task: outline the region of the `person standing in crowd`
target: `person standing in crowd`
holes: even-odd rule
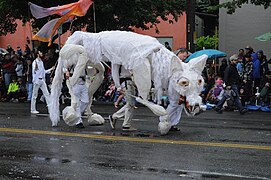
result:
[[[165,46],[168,50],[172,51],[172,49],[167,41],[166,43],[165,41]]]
[[[244,55],[248,54],[252,55],[250,54],[254,53],[254,51],[252,47],[248,45],[248,46],[245,47],[245,54]]]
[[[27,59],[26,61],[27,63],[26,70],[25,75],[26,73],[26,81],[27,97],[27,102],[30,102],[32,97],[33,88],[32,77],[32,61],[31,59]]]
[[[253,88],[253,92],[257,92],[256,91],[257,86],[259,89],[260,83],[260,79],[261,75],[260,74],[261,66],[260,59],[259,61],[257,53],[253,53],[251,54],[253,65],[253,80],[254,84]]]
[[[15,69],[17,77],[18,78],[23,78],[24,67],[23,63],[22,58],[21,59],[18,55],[14,55],[12,59],[13,59],[13,62],[15,62]]]
[[[14,75],[15,75],[15,66],[11,58],[11,56],[9,53],[4,55],[4,60],[2,65],[3,71],[3,75],[5,83],[6,90],[8,88],[11,81],[11,76]]]
[[[25,44],[25,48],[24,52],[26,56],[29,56],[31,54],[31,50],[29,46],[27,45],[29,44]]]
[[[244,57],[245,60],[244,63],[243,76],[241,77],[243,80],[244,86],[243,84],[244,92],[244,101],[248,103],[250,102],[250,98],[252,97],[253,93],[252,94],[253,80],[253,64],[251,59],[251,55],[250,54],[246,54]]]
[[[10,55],[14,54],[14,49],[10,46],[12,45],[8,44],[6,49],[9,53]]]
[[[258,58],[260,61],[261,65],[260,74],[262,78],[267,72],[269,72],[268,62],[266,56],[264,54],[263,50],[258,50],[260,51],[257,51]]]
[[[238,86],[240,83],[240,77],[236,68],[236,65],[238,61],[238,56],[239,55],[235,54],[230,57],[230,63],[228,67],[226,68],[224,76],[224,79],[226,86],[227,89],[231,89],[232,91],[232,93],[231,93],[234,99],[235,105],[236,106],[238,107],[240,114],[243,114],[247,112],[247,109],[243,107],[242,106],[239,95],[239,90]],[[222,98],[218,103],[216,108],[215,109],[216,112],[221,113],[223,112],[222,109],[223,106],[226,101],[229,97],[227,93],[224,93],[224,94]]]
[[[38,50],[37,57],[32,64],[32,68],[33,86],[33,90],[31,102],[31,113],[33,114],[37,114],[40,112],[36,110],[36,100],[38,96],[38,90],[41,89],[46,100],[47,106],[49,103],[49,94],[46,83],[45,82],[45,74],[47,74],[51,72],[55,68],[54,66],[51,68],[47,70],[44,69],[43,60],[42,62],[43,54],[43,53],[39,51]]]
[[[219,75],[223,80],[224,78],[224,73],[227,66],[227,61],[224,57],[224,59],[222,59],[221,64],[219,68]]]
[[[245,53],[244,49],[239,49],[238,58],[239,59],[243,59],[243,57]]]
[[[117,90],[123,93],[125,97],[126,101],[126,102],[125,106],[124,106],[112,115],[109,115],[109,119],[112,129],[115,129],[115,127],[117,119],[124,117],[124,121],[122,125],[122,130],[125,131],[133,131],[138,130],[131,126],[132,119],[135,103],[135,98],[130,95],[135,95],[136,91],[135,86],[131,78],[131,74],[129,70],[126,69],[122,66],[116,64],[112,64],[112,76],[116,86]],[[122,83],[124,83],[124,87],[121,86]]]
[[[22,56],[23,53],[22,50],[20,46],[18,46],[17,49],[16,54],[19,54],[17,55]]]

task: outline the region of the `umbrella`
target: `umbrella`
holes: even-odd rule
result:
[[[207,49],[203,50],[197,51],[190,55],[185,61],[186,62],[190,61],[192,59],[200,56],[204,54],[205,54],[209,57],[207,58],[215,58],[226,57],[227,55],[227,54],[221,51],[213,49]]]
[[[254,38],[260,41],[267,41],[271,39],[271,33],[269,32],[267,33],[266,33],[260,36]]]

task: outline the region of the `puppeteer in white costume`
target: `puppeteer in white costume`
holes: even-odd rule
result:
[[[83,64],[90,63],[94,65],[100,64],[105,58],[113,64],[121,65],[126,69],[131,71],[133,75],[133,80],[138,91],[137,101],[147,106],[152,112],[160,117],[160,121],[158,128],[161,134],[167,134],[172,125],[173,118],[171,109],[178,105],[180,95],[184,97],[185,112],[189,115],[194,115],[199,112],[200,107],[202,100],[199,95],[203,87],[204,83],[201,73],[208,57],[207,55],[203,55],[197,58],[190,60],[189,63],[184,63],[173,53],[167,49],[154,38],[152,37],[131,32],[119,31],[108,31],[97,33],[90,33],[78,31],[71,36],[69,38],[60,53],[60,58],[66,60],[67,62],[74,61],[70,50],[62,50],[65,49],[71,48],[74,46],[82,51],[79,60],[77,57],[77,63]],[[169,97],[170,103],[166,111],[163,107],[148,101],[147,96],[151,88],[151,81],[154,81],[156,99],[160,100],[164,89]],[[59,119],[59,114],[56,113],[56,107],[51,106],[50,116],[52,122],[56,125]],[[52,89],[54,97],[51,99],[56,101],[60,94],[59,89],[54,87],[54,78]],[[76,73],[80,74],[80,71],[75,69]],[[56,116],[51,114],[56,114]]]
[[[51,101],[49,108],[50,118],[52,122],[52,126],[57,126],[60,119],[59,101],[60,93],[61,95],[62,82],[64,78],[64,73],[67,73],[67,69],[73,66],[73,75],[66,80],[67,87],[71,96],[71,106],[67,106],[62,112],[65,123],[71,126],[82,124],[82,120],[81,116],[85,110],[87,115],[88,123],[91,125],[99,125],[104,123],[104,118],[97,114],[91,111],[92,97],[101,84],[104,78],[104,68],[101,63],[91,64],[86,54],[85,50],[82,46],[76,45],[67,45],[61,49],[55,74],[52,84],[51,93]],[[92,73],[94,68],[96,70]]]

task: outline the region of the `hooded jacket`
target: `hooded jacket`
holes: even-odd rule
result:
[[[252,53],[251,56],[252,56],[253,68],[253,79],[260,78],[260,74],[261,64],[259,59],[258,58],[258,57],[257,53]]]

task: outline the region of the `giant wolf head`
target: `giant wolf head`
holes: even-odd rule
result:
[[[204,82],[204,80],[201,74],[203,70],[206,63],[206,61],[208,57],[207,55],[203,55],[196,58],[192,59],[187,63],[185,63],[181,62],[178,58],[174,57],[172,61],[171,68],[171,73],[172,75],[170,79],[170,83],[173,87],[172,88],[180,95],[181,99],[181,103],[183,103],[185,107],[185,112],[189,115],[195,115],[200,110],[200,106],[202,103],[202,99],[200,96],[200,94],[203,88]]]

